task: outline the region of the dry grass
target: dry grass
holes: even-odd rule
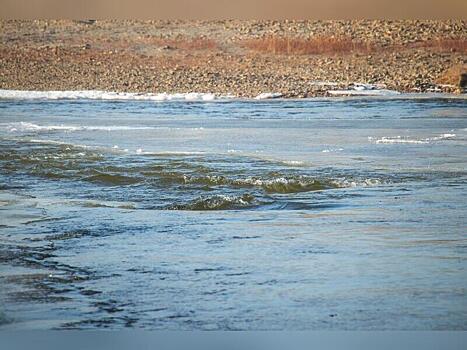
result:
[[[426,41],[405,45],[393,45],[381,47],[374,44],[357,41],[347,37],[319,36],[305,39],[276,36],[268,36],[268,37],[244,40],[241,45],[251,50],[265,53],[285,55],[326,55],[347,54],[355,52],[364,54],[383,51],[387,52],[411,49],[425,49],[443,52],[455,52],[463,54],[467,54],[467,40],[462,38],[438,38]]]
[[[294,55],[304,55],[327,54],[333,55],[336,54],[346,54],[354,52],[367,53],[373,50],[373,46],[367,43],[358,42],[346,37],[328,37],[322,36],[305,39],[301,38],[280,37],[274,36],[270,36],[268,37],[246,40],[242,43],[243,46],[255,51],[275,54]]]

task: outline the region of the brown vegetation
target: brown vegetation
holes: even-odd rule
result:
[[[462,54],[467,53],[467,40],[460,38],[438,38],[410,44],[402,45],[391,45],[383,47],[371,43],[354,40],[348,37],[320,36],[305,39],[303,38],[296,38],[276,36],[267,36],[267,37],[244,40],[241,45],[251,50],[266,53],[286,55],[330,55],[355,53],[368,53],[378,51],[383,51],[387,52],[411,49],[424,49],[433,50],[441,52],[456,52]]]
[[[345,54],[353,52],[368,53],[373,49],[371,44],[355,41],[347,37],[333,37],[319,36],[305,39],[301,38],[280,37],[274,36],[268,36],[268,37],[246,40],[243,43],[244,46],[252,50],[275,54],[298,55],[331,54]]]

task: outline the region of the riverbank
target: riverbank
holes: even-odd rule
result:
[[[460,92],[461,78],[467,58],[467,22],[463,21],[217,21],[210,22],[164,21],[89,21],[0,21],[0,88],[19,90],[96,90],[126,92],[171,93],[206,92],[220,95],[231,94],[240,97],[253,97],[266,92],[276,92],[285,97],[310,97],[327,95],[328,90],[343,89],[356,82],[383,86],[387,89],[403,92]]]

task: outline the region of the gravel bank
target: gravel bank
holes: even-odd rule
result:
[[[0,25],[0,88],[26,90],[102,90],[132,92],[176,93],[181,92],[209,92],[221,94],[229,93],[243,97],[253,97],[263,92],[279,92],[288,97],[323,96],[328,89],[343,88],[354,82],[386,85],[390,89],[407,92],[441,91],[450,92],[460,91],[457,82],[443,80],[445,72],[452,67],[465,65],[467,61],[465,46],[467,38],[467,21],[217,21],[213,22],[161,21],[2,21]],[[335,54],[305,55],[261,52],[246,48],[244,41],[271,36],[301,38],[334,36],[369,44],[373,49],[369,52],[351,52]],[[464,45],[459,47],[444,47],[436,43],[453,40]]]

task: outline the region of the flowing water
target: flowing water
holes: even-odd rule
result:
[[[402,95],[397,98],[363,98],[251,101],[232,100],[201,102],[177,101],[123,101],[15,99],[0,100],[0,319],[3,328],[87,329],[132,327],[150,329],[293,329],[467,329],[467,100],[463,98],[406,98]]]

